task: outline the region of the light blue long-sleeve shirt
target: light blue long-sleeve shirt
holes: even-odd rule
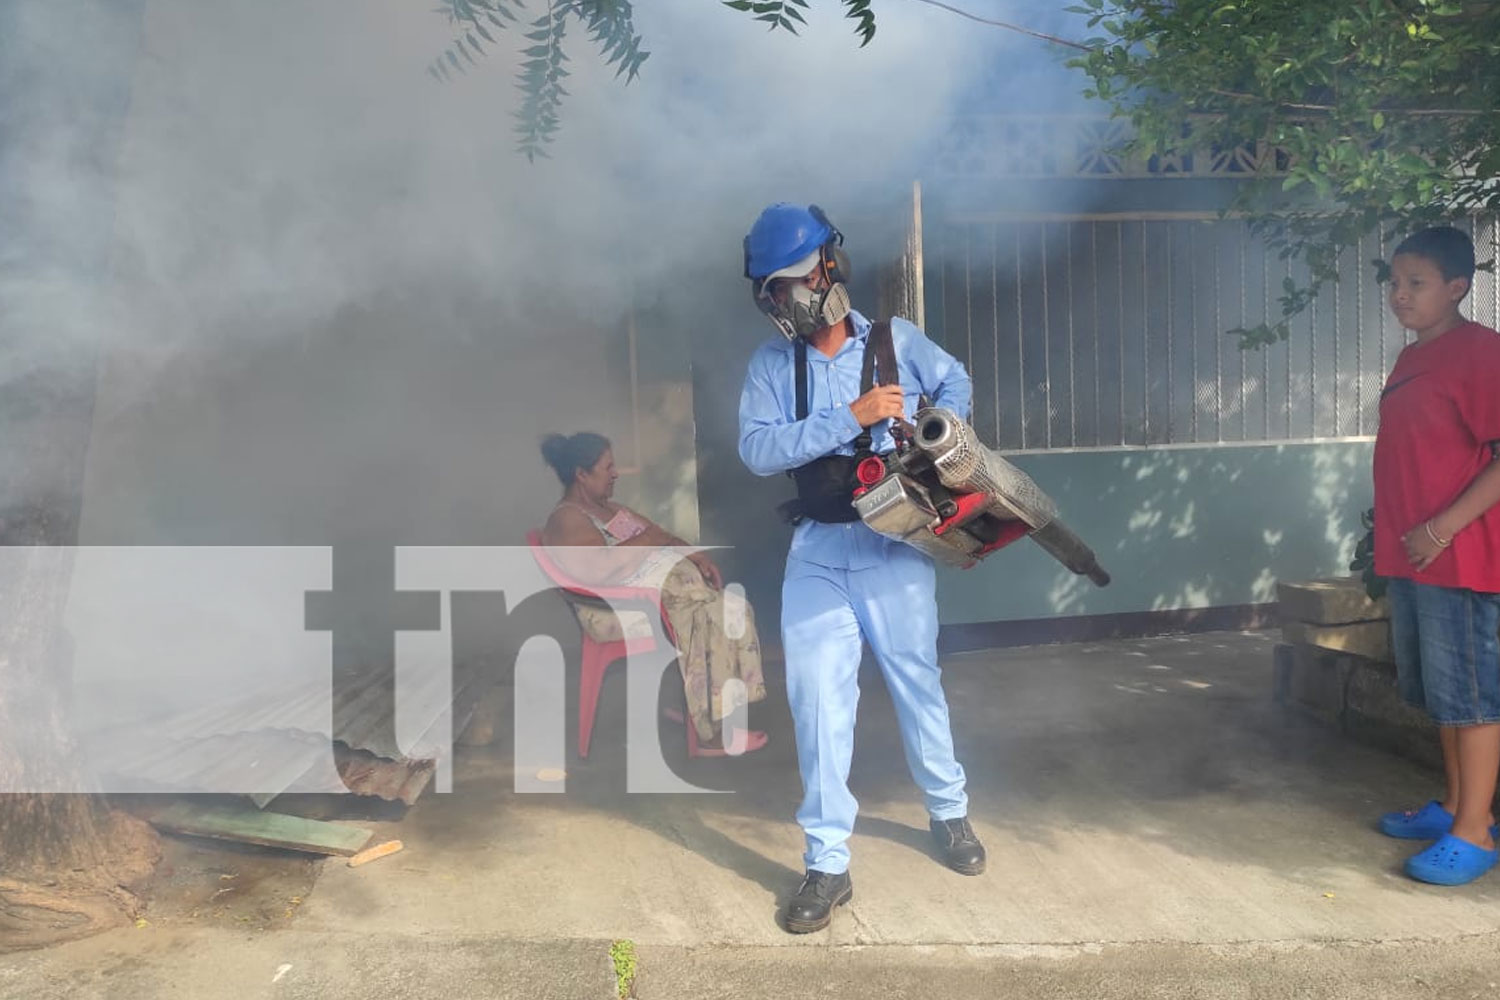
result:
[[[766,342],[751,358],[739,408],[739,453],[746,466],[757,475],[768,476],[789,471],[827,454],[853,454],[853,442],[861,429],[849,406],[859,397],[863,355],[871,321],[858,312],[851,312],[855,334],[830,358],[815,349],[808,350],[808,418],[796,420],[795,345],[781,338]],[[907,419],[912,418],[924,393],[935,406],[946,408],[968,420],[973,385],[962,364],[904,319],[892,318],[892,331]],[[793,557],[833,568],[860,569],[884,563],[889,546],[904,544],[877,534],[861,523],[827,524],[808,519],[796,527],[789,554]],[[881,454],[895,447],[885,420],[872,428],[872,450]]]

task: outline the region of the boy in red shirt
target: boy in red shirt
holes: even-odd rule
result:
[[[1387,813],[1381,820],[1381,830],[1392,837],[1437,841],[1405,862],[1407,875],[1428,883],[1455,885],[1472,881],[1497,864],[1492,809],[1500,767],[1500,467],[1495,458],[1500,435],[1500,333],[1464,318],[1458,307],[1469,291],[1475,267],[1473,244],[1464,232],[1447,226],[1424,229],[1399,244],[1392,258],[1389,301],[1395,316],[1417,339],[1402,350],[1382,392],[1374,460],[1376,573],[1389,579],[1392,642],[1402,696],[1427,711],[1439,727],[1446,777],[1446,796],[1415,811]]]

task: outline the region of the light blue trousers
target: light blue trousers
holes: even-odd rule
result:
[[[834,874],[847,871],[850,854],[847,843],[859,806],[848,787],[859,689],[858,672],[864,639],[875,653],[894,704],[907,762],[932,818],[943,820],[968,815],[964,772],[954,755],[948,708],[937,663],[936,642],[938,627],[933,563],[914,548],[894,545],[890,561],[869,569],[844,571],[789,558],[782,593],[782,628],[788,689],[804,795],[796,817],[806,836],[805,867]]]

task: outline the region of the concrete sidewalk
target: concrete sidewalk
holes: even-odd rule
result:
[[[508,745],[463,753],[454,794],[428,797],[376,836],[402,838],[407,850],[358,870],[330,862],[287,928],[247,934],[168,921],[38,953],[0,956],[0,997],[608,996],[607,942],[630,938],[641,952],[640,996],[916,996],[940,991],[959,996],[1411,996],[1440,987],[1500,996],[1500,873],[1456,890],[1417,885],[1399,872],[1413,845],[1385,839],[1372,826],[1379,811],[1430,799],[1438,777],[1396,757],[1352,743],[1271,702],[1273,635],[1227,633],[964,654],[944,660],[960,755],[970,773],[971,816],[991,855],[988,874],[964,879],[934,861],[919,797],[906,771],[891,706],[875,673],[865,687],[852,784],[863,810],[852,844],[855,897],[826,932],[794,938],[776,926],[777,905],[800,881],[802,838],[791,817],[800,794],[785,706],[774,693],[764,713],[774,744],[745,759],[683,762],[684,778],[734,794],[669,796],[624,795],[622,679],[608,682],[592,760],[572,764],[566,795],[514,795]]]

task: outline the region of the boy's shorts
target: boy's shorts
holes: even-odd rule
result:
[[[1500,595],[1419,583],[1403,578],[1391,578],[1388,584],[1392,646],[1397,667],[1398,682],[1402,698],[1416,707],[1425,708],[1435,723],[1448,727],[1500,722],[1500,610]]]

